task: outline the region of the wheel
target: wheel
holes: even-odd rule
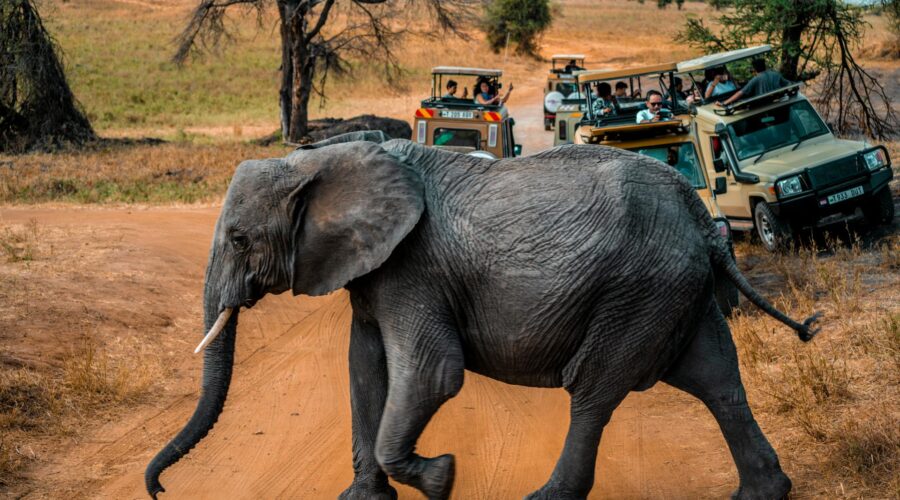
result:
[[[893,199],[889,187],[886,186],[867,203],[863,208],[863,212],[867,221],[871,224],[875,225],[882,224],[887,224],[893,221],[895,210]]]
[[[792,232],[790,226],[775,215],[766,202],[760,201],[756,206],[754,210],[754,218],[756,231],[763,245],[768,251],[773,252],[779,251],[785,249],[791,240]]]

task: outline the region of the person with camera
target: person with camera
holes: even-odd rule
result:
[[[646,101],[647,109],[642,110],[637,114],[636,123],[653,123],[670,119],[672,115],[671,111],[663,107],[663,103],[662,94],[656,90],[648,90]]]

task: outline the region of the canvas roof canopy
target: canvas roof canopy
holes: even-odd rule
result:
[[[676,70],[676,63],[671,62],[656,65],[625,69],[580,71],[575,73],[578,82],[581,83],[622,78],[634,77],[667,72]]]
[[[443,74],[456,75],[472,75],[477,76],[498,77],[502,76],[502,70],[496,69],[473,68],[461,67],[440,66],[432,68],[432,74],[435,75]]]
[[[553,61],[561,60],[581,60],[585,59],[585,56],[581,54],[558,54],[550,56]]]
[[[684,73],[685,72],[700,71],[735,61],[761,55],[770,52],[772,49],[770,45],[760,45],[758,46],[711,54],[690,60],[678,63],[677,68],[678,72]]]

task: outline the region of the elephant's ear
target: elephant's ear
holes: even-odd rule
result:
[[[295,152],[287,157],[288,164],[305,173],[305,180],[289,195],[286,207],[292,220],[293,241],[292,289],[294,294],[322,295],[342,287],[352,280],[368,273],[381,266],[417,223],[424,209],[423,187],[420,180],[394,157],[374,143],[357,142]]]

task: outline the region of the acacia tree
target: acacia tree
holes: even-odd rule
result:
[[[398,42],[406,35],[415,34],[433,36],[449,32],[463,37],[462,28],[473,20],[472,10],[477,0],[202,0],[179,38],[179,46],[174,59],[181,64],[194,52],[216,46],[230,37],[225,20],[226,13],[234,7],[246,14],[255,13],[261,25],[266,9],[274,4],[278,11],[281,43],[281,83],[279,97],[282,136],[287,140],[298,142],[308,135],[308,104],[313,93],[325,98],[325,84],[330,73],[345,73],[351,69],[347,59],[351,57],[381,63],[385,77],[392,82],[402,69],[395,52]]]
[[[722,29],[715,31],[701,19],[690,19],[676,39],[710,51],[731,50],[762,42],[773,45],[773,56],[781,73],[788,79],[796,81],[811,81],[817,90],[814,99],[825,117],[841,132],[861,131],[876,138],[885,138],[897,134],[898,119],[884,88],[873,75],[860,66],[852,54],[862,40],[866,26],[861,9],[841,0],[709,0],[716,8],[727,8],[716,20]],[[661,0],[661,5],[672,0]]]
[[[482,22],[482,28],[486,35],[490,47],[496,53],[505,46],[507,40],[516,43],[516,53],[537,57],[538,43],[539,38],[544,31],[549,28],[552,22],[552,14],[549,0],[490,0],[485,5],[485,10]]]
[[[30,0],[1,0],[0,5],[0,151],[19,152],[35,149],[47,149],[69,144],[80,145],[97,138],[89,121],[81,110],[70,89],[58,53],[58,48],[45,28],[37,11]]]

